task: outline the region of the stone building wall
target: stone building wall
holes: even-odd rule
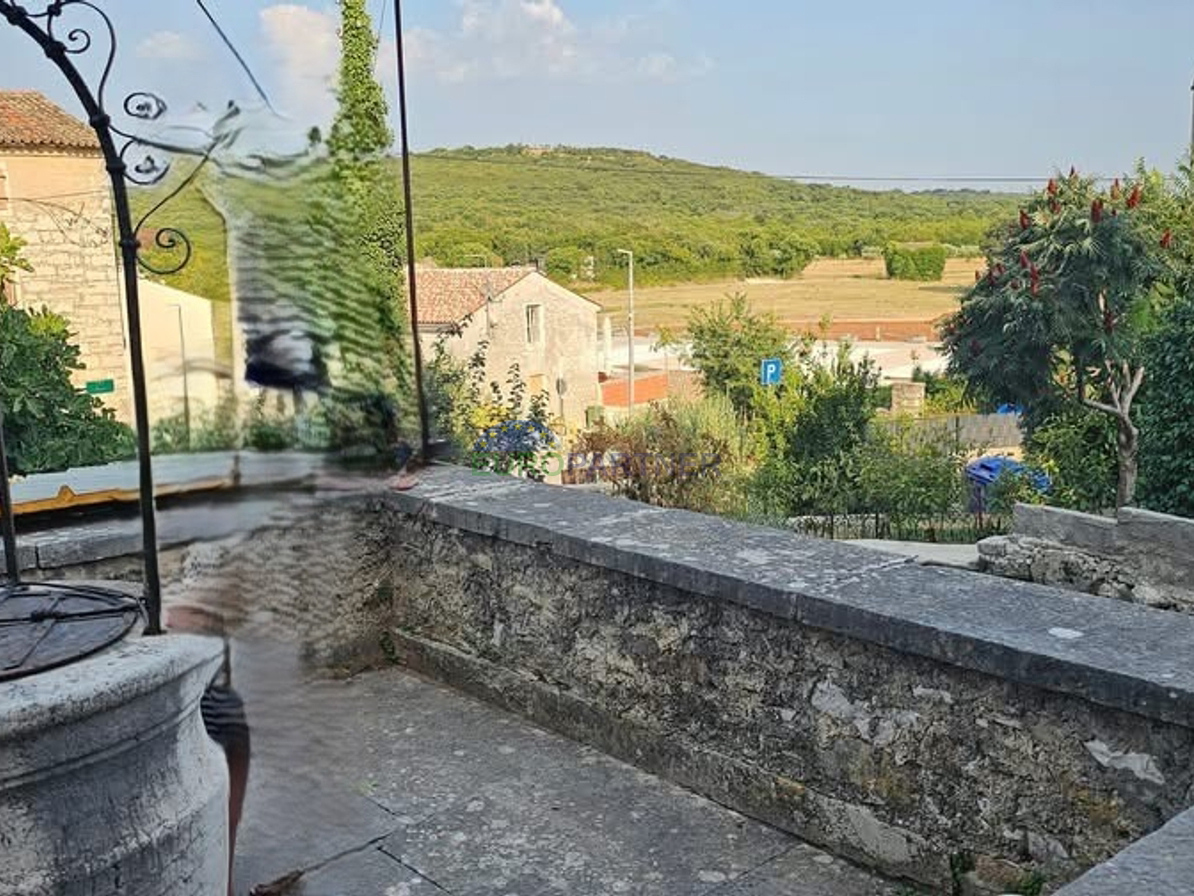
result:
[[[35,310],[44,306],[68,319],[87,367],[74,377],[80,388],[90,381],[112,380],[115,391],[100,397],[124,421],[132,420],[131,377],[128,364],[126,323],[117,263],[112,206],[108,178],[99,153],[37,153],[0,151],[0,219],[15,235],[27,241],[25,254],[35,271],[17,275],[16,304]]]
[[[473,354],[482,340],[489,340],[486,377],[504,385],[510,364],[518,363],[523,379],[528,385],[528,396],[542,389],[548,392],[550,414],[563,418],[571,428],[585,425],[585,409],[600,403],[599,383],[598,318],[599,306],[559,286],[540,274],[532,273],[501,294],[498,300],[490,305],[488,317],[484,309],[477,311],[460,336],[447,338],[444,345],[454,357],[464,360]],[[540,305],[542,338],[538,343],[527,342],[526,310],[529,305]],[[437,334],[425,330],[420,334],[426,356],[430,359]],[[567,382],[566,392],[561,396],[557,389],[557,379]]]

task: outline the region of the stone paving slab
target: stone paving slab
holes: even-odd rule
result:
[[[619,894],[650,896],[889,896],[887,885],[778,831],[488,705],[395,668],[341,680],[314,678],[305,673],[296,650],[275,644],[238,642],[234,652],[235,682],[246,698],[254,735],[254,765],[237,861],[237,894],[301,868],[306,872],[289,896],[613,896]],[[755,888],[727,890],[732,883]]]
[[[293,896],[442,896],[446,891],[387,855],[378,848],[373,847],[342,857],[305,876],[294,891]]]

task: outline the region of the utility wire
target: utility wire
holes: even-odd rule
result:
[[[197,5],[214,29],[226,47],[231,53],[247,76],[260,97],[270,111],[275,111],[264,89],[245,60],[205,4],[205,0],[196,0]]]

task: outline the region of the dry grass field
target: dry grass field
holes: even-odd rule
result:
[[[846,322],[928,322],[956,309],[961,292],[974,281],[974,272],[983,262],[971,259],[949,259],[942,282],[924,283],[888,280],[882,259],[826,259],[813,262],[800,277],[786,281],[729,281],[636,289],[636,330],[654,332],[664,326],[682,330],[693,307],[709,304],[728,294],[743,291],[756,311],[773,311],[779,319],[796,329],[806,328],[826,317],[839,324]],[[615,315],[615,322],[626,312],[627,293],[623,290],[594,292],[590,296]]]

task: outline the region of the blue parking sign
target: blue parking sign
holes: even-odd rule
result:
[[[781,359],[766,359],[761,362],[760,379],[761,383],[766,386],[780,384],[782,376],[783,364]]]

